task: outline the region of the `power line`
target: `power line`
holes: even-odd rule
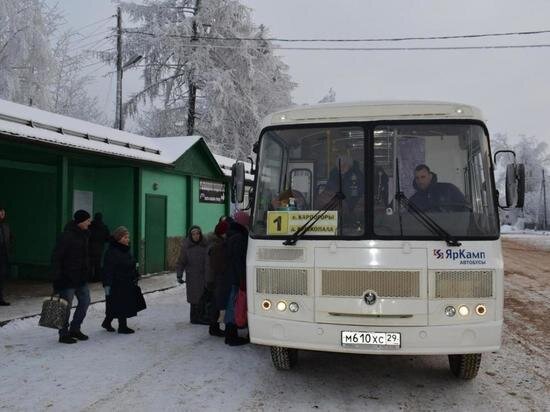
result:
[[[282,38],[232,37],[226,37],[202,36],[194,37],[190,35],[167,34],[166,37],[184,38],[189,39],[196,38],[200,40],[227,41],[262,41],[285,42],[380,42],[422,40],[436,40],[459,39],[473,38],[494,37],[532,35],[543,34],[550,33],[550,29],[543,30],[514,32],[489,33],[477,34],[450,35],[440,36],[427,36],[405,37],[371,38],[353,38],[347,39],[321,38],[298,39],[300,38]],[[123,31],[128,34],[140,34],[155,37],[160,37],[158,34],[136,30],[129,30],[127,29]]]
[[[540,48],[546,48],[550,47],[550,44],[527,44],[523,45],[499,45],[477,46],[451,46],[415,47],[283,47],[274,46],[272,50],[289,50],[312,51],[428,51],[433,50],[437,51],[454,50],[468,50],[501,49],[517,49]],[[230,49],[234,50],[244,48],[241,46],[219,45],[199,44],[179,44],[178,47],[197,48]],[[262,46],[243,46],[246,48],[256,50],[261,50]]]

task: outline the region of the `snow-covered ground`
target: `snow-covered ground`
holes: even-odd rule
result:
[[[37,327],[37,317],[12,322],[0,329],[0,410],[17,411],[56,410],[125,411],[270,410],[380,411],[387,410],[549,410],[548,367],[538,353],[529,353],[521,343],[521,337],[507,327],[504,336],[504,347],[499,353],[484,355],[479,375],[474,381],[459,381],[450,375],[446,356],[365,356],[311,352],[300,352],[299,366],[291,372],[278,372],[272,367],[267,348],[259,346],[227,347],[221,338],[208,336],[207,326],[192,325],[188,323],[189,308],[185,301],[185,287],[172,289],[147,295],[148,309],[129,321],[129,325],[138,331],[133,336],[107,332],[100,328],[104,308],[103,303],[97,303],[90,308],[82,330],[90,335],[90,340],[72,345],[57,344],[56,331]]]

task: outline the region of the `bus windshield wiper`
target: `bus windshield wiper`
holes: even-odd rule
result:
[[[398,207],[400,230],[401,236],[403,236],[403,229],[401,211],[400,207],[402,204],[406,206],[408,210],[413,212],[413,216],[421,223],[436,235],[445,240],[448,246],[461,246],[461,243],[454,237],[436,222],[425,212],[419,208],[416,204],[412,203],[401,190],[400,186],[399,169],[399,159],[396,157],[396,189],[395,198],[398,203]]]
[[[283,242],[283,245],[289,245],[294,246],[300,238],[312,228],[318,220],[337,205],[339,206],[338,209],[340,213],[341,206],[341,202],[346,198],[342,190],[342,177],[340,161],[338,169],[339,175],[339,190],[335,194],[325,205],[321,210],[319,210],[313,215],[300,227],[288,238]]]
[[[413,216],[428,229],[445,240],[448,246],[461,246],[461,242],[459,241],[442,227],[425,212],[407,198],[404,193],[399,191],[395,196],[399,206],[402,204],[410,211],[413,212]]]

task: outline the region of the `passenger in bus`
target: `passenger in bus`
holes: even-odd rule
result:
[[[271,200],[271,205],[274,210],[307,210],[306,201],[304,196],[301,192],[294,189],[287,189],[280,193],[278,196]]]
[[[435,212],[452,211],[466,211],[466,206],[465,197],[459,189],[451,183],[438,182],[437,176],[426,164],[420,164],[415,169],[415,177],[413,183],[416,193],[411,197],[409,201],[423,211]]]
[[[342,203],[341,212],[344,226],[360,226],[364,215],[364,173],[361,169],[358,162],[354,161],[348,153],[340,153],[335,160],[335,165],[330,172],[328,181],[323,191],[318,197],[318,208],[320,209],[325,207],[340,189],[340,174],[341,176],[341,190],[345,197]],[[338,206],[333,209],[338,209]]]
[[[195,324],[201,324],[210,325],[209,321],[202,318],[201,307],[200,303],[206,286],[207,252],[207,245],[199,226],[195,225],[188,230],[188,235],[182,242],[179,257],[177,263],[177,279],[180,284],[184,283],[183,278],[184,270],[186,274],[186,284],[187,300],[190,305],[190,323]]]

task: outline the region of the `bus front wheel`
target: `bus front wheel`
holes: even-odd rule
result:
[[[298,357],[298,353],[297,349],[272,346],[271,349],[271,356],[274,367],[279,370],[289,370],[293,368],[297,363]]]
[[[481,361],[481,354],[477,353],[478,354],[468,354],[452,355],[448,355],[450,368],[452,373],[457,377],[463,379],[472,379],[476,377],[478,373]]]

